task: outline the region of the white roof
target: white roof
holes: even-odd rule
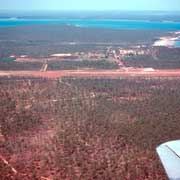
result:
[[[65,56],[69,56],[73,55],[69,53],[67,54],[53,54],[50,56],[55,57],[61,57]]]

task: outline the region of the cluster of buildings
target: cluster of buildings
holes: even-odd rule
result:
[[[150,51],[149,53],[149,50],[145,49],[119,49],[119,55],[122,56],[130,56],[145,55],[149,55]]]
[[[150,50],[146,48],[136,47],[132,47],[134,48],[120,48],[116,49],[108,48],[106,52],[106,57],[111,57],[115,59],[120,59],[124,57],[128,57],[140,55],[148,55],[150,54]]]
[[[76,53],[72,54],[68,53],[64,54],[65,53],[61,53],[57,54],[53,54],[48,57],[44,57],[38,58],[29,57],[28,55],[21,55],[19,56],[15,55],[11,55],[10,58],[15,58],[17,62],[39,62],[43,61],[41,62],[52,60],[50,61],[63,60],[74,60],[79,59],[80,55]]]
[[[148,55],[151,53],[149,48],[143,47],[139,47],[121,48],[114,48],[110,47],[104,52],[90,52],[84,53],[86,52],[67,53],[59,53],[53,54],[48,57],[35,58],[24,55],[19,56],[13,55],[9,56],[12,58],[15,58],[17,62],[33,62],[50,61],[69,60],[79,60],[83,59],[90,60],[98,60],[111,58],[115,60],[117,60],[117,62],[119,62],[120,67],[122,62],[121,60],[125,57],[139,56],[144,55]]]
[[[46,57],[42,57],[36,58],[25,55],[19,55],[21,56],[14,55],[8,56],[11,58],[15,58],[17,62],[33,62],[50,61],[67,60],[78,60],[82,59],[91,60],[99,60],[103,58],[105,58],[105,54],[97,52],[90,52],[86,53],[82,52],[77,52],[75,53],[63,53],[51,54],[50,56]]]

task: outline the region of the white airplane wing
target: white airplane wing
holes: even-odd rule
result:
[[[168,142],[163,144],[158,147],[157,148],[157,152],[160,158],[166,172],[170,180],[180,180],[180,140],[176,141],[174,141]]]

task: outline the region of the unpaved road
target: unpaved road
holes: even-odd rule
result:
[[[38,71],[0,71],[0,76],[11,76],[30,77],[34,77],[53,78],[51,79],[62,77],[180,77],[180,69],[172,70],[159,70],[149,71],[142,69],[132,69],[130,70],[71,70],[51,71],[42,72]]]

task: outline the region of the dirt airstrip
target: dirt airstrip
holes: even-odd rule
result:
[[[37,77],[48,78],[52,79],[62,77],[180,77],[180,69],[172,70],[167,70],[169,69],[163,70],[155,70],[135,69],[131,69],[129,70],[71,70],[51,71],[42,72],[38,71],[0,71],[0,76],[9,76],[32,77]]]

